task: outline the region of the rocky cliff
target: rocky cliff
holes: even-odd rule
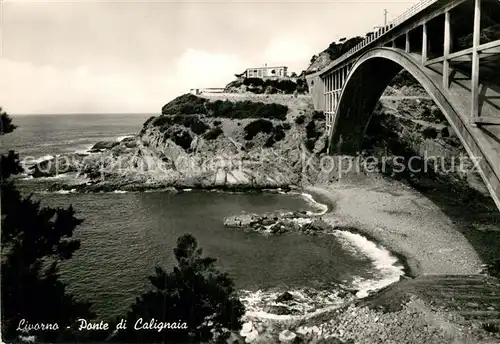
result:
[[[212,100],[188,94],[177,98],[163,107],[162,115],[148,119],[139,134],[120,143],[97,143],[88,155],[66,155],[41,163],[33,167],[33,176],[51,176],[63,172],[77,172],[88,179],[79,185],[56,185],[52,188],[75,188],[80,191],[96,191],[120,189],[130,190],[161,187],[243,189],[285,188],[301,185],[303,162],[313,151],[318,151],[317,142],[322,137],[324,116],[314,112],[308,98],[279,95],[258,97],[259,101],[238,98],[230,100]]]

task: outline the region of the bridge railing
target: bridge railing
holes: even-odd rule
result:
[[[422,0],[407,10],[402,14],[397,17],[384,27],[366,38],[361,42],[344,54],[335,60],[330,64],[333,66],[338,65],[349,57],[356,53],[370,43],[377,40],[384,35],[389,32],[397,26],[429,6],[439,1],[440,0]]]

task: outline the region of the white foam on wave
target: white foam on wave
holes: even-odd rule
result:
[[[80,154],[89,154],[89,152],[92,148],[95,145],[93,144],[88,144],[90,145],[85,145],[75,150],[75,153]]]
[[[52,176],[44,177],[37,177],[36,180],[40,180],[38,181],[44,180],[48,181],[52,180],[67,179],[71,179],[76,177],[76,173],[72,172],[70,173],[63,173]],[[32,176],[29,176],[33,178],[28,178],[28,177],[25,179],[34,179]]]
[[[307,215],[319,216],[323,215],[328,212],[328,206],[325,204],[317,202],[314,198],[313,195],[306,193],[301,193],[301,195],[306,201],[310,205],[318,210],[317,212],[307,211]]]
[[[46,191],[40,191],[34,193],[43,194],[67,194],[76,193],[76,189],[72,189],[68,190],[62,190],[50,191],[44,190]]]
[[[120,142],[125,139],[127,138],[134,137],[134,135],[132,134],[128,134],[130,135],[125,135],[117,137],[116,140],[116,141]]]
[[[118,194],[123,194],[127,193],[127,191],[121,190],[117,190],[113,191],[113,193]]]
[[[348,231],[336,230],[334,234],[340,241],[345,248],[356,254],[362,254],[370,259],[375,268],[375,277],[369,279],[358,276],[355,276],[352,282],[352,287],[358,290],[357,296],[361,298],[367,296],[369,291],[374,291],[382,288],[399,280],[404,274],[404,267],[399,263],[398,258],[393,255],[386,249],[369,240],[365,237],[359,234],[353,233]]]
[[[76,191],[76,189],[72,189],[70,190],[60,190],[54,191],[54,193],[59,194],[66,194],[75,193]]]

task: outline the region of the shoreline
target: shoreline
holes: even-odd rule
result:
[[[402,264],[404,273],[403,278],[414,278],[422,274],[418,262],[408,256],[403,252],[401,252],[393,247],[388,246],[385,242],[368,230],[364,230],[361,228],[350,226],[340,226],[335,228],[342,231],[347,231],[364,237],[368,240],[376,244],[377,246],[390,252],[390,254],[396,257],[398,261]],[[333,215],[336,207],[336,203],[337,199],[326,190],[318,186],[309,186],[304,188],[304,192],[310,194],[317,202],[318,200],[328,207],[328,211],[322,215]]]

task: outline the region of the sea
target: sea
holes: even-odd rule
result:
[[[306,236],[293,233],[277,236],[269,236],[223,227],[224,217],[243,213],[304,210],[322,214],[326,208],[309,195],[300,193],[264,192],[260,193],[236,193],[190,190],[180,193],[173,193],[169,191],[88,193],[47,192],[47,187],[61,177],[34,179],[27,176],[16,181],[23,193],[41,201],[42,205],[57,207],[73,206],[78,217],[84,220],[73,235],[81,241],[81,245],[72,258],[61,264],[61,276],[69,291],[79,298],[92,302],[94,311],[102,318],[114,317],[124,313],[139,295],[150,288],[148,276],[153,274],[156,265],[171,271],[176,263],[173,251],[178,237],[186,233],[194,235],[204,254],[217,259],[217,266],[232,277],[238,289],[253,292],[265,290],[289,290],[306,287],[319,289],[336,284],[362,291],[382,287],[395,281],[403,274],[403,266],[389,251],[358,234],[338,231],[337,235],[321,236]],[[0,137],[2,151],[13,149],[19,153],[21,159],[42,160],[55,155],[73,152],[84,153],[99,141],[121,139],[139,132],[143,123],[152,114],[69,114],[65,115],[18,115],[11,116],[17,128],[13,133]]]

